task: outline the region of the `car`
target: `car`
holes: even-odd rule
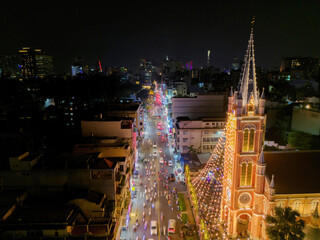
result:
[[[177,220],[171,219],[168,221],[168,234],[172,233],[173,235],[175,233],[176,221]]]
[[[162,134],[159,132],[156,134],[160,136]]]
[[[159,162],[161,164],[165,163],[164,162],[164,161],[163,157],[160,157]]]
[[[168,162],[168,166],[173,166],[173,164],[172,160],[169,160]]]
[[[162,149],[159,149],[159,152],[162,153]]]
[[[153,151],[153,156],[157,156],[157,151]]]
[[[158,221],[155,220],[151,221],[150,228],[150,234],[153,235],[157,235],[157,222]]]

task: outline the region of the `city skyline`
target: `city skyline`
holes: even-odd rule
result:
[[[211,62],[215,67],[222,68],[231,65],[234,57],[242,60],[246,44],[239,39],[247,39],[251,16],[256,16],[255,36],[257,44],[256,51],[258,53],[257,66],[262,66],[269,69],[280,68],[281,57],[294,56],[317,56],[319,51],[317,41],[320,37],[320,30],[316,27],[320,17],[316,14],[320,8],[320,4],[315,1],[269,1],[268,4],[251,1],[238,2],[234,1],[221,1],[210,3],[175,2],[169,5],[152,3],[148,5],[137,2],[127,4],[96,2],[81,6],[72,0],[62,5],[51,4],[46,6],[39,1],[34,1],[28,4],[22,1],[1,1],[1,15],[2,43],[0,51],[7,54],[16,54],[21,47],[28,46],[42,49],[52,56],[56,73],[69,72],[76,56],[82,56],[89,65],[97,64],[99,60],[105,65],[123,65],[132,68],[138,67],[140,58],[147,58],[157,65],[167,56],[181,61],[185,63],[192,60],[195,67],[205,66],[207,51],[211,49]]]

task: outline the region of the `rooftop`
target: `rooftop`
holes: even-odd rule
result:
[[[280,151],[276,152],[264,152],[264,154],[266,165],[266,174],[270,180],[274,173],[275,193],[278,194],[292,194],[315,193],[320,193],[320,151],[289,151],[287,152]]]

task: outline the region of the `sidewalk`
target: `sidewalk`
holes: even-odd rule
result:
[[[195,225],[195,219],[191,208],[191,204],[189,199],[188,196],[187,191],[182,191],[184,192],[178,192],[181,193],[184,195],[184,199],[186,204],[186,211],[185,211],[181,213],[186,213],[188,217],[188,220],[190,224]],[[200,240],[196,232],[193,236],[187,236],[183,237],[183,238],[179,236],[179,239],[188,240]]]

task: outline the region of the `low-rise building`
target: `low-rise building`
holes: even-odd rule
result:
[[[227,102],[227,93],[217,93],[213,92],[211,93],[197,95],[196,97],[176,97],[172,98],[172,117],[173,123],[179,117],[189,117],[190,119],[209,118],[226,118]]]

